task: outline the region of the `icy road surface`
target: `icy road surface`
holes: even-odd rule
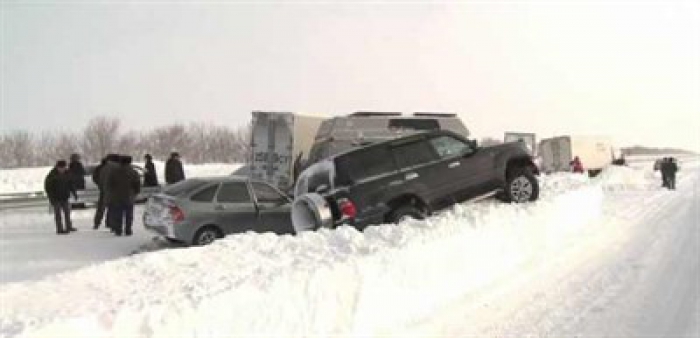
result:
[[[35,265],[63,266],[54,254],[56,236],[43,235],[32,229],[13,244],[4,236],[20,232],[13,222],[0,221],[3,281],[23,281],[4,284],[0,292],[0,337],[84,337],[321,336],[526,336],[655,336],[698,337],[700,262],[699,167],[696,161],[683,163],[677,191],[661,190],[658,178],[644,164],[643,169],[614,168],[593,181],[577,175],[561,174],[542,178],[543,193],[539,202],[525,205],[508,205],[492,201],[462,205],[426,221],[373,227],[361,233],[349,228],[292,236],[246,234],[230,236],[207,247],[150,252],[92,265],[101,249],[107,259],[122,255],[149,237],[133,237],[121,243],[85,246],[86,267],[58,269],[67,272],[55,275],[45,269],[4,268],[5,264],[22,265],[29,256]],[[100,241],[102,234],[80,231],[84,241]],[[17,261],[6,261],[7,254],[17,257]]]

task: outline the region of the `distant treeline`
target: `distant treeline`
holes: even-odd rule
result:
[[[75,132],[53,132],[33,133],[23,130],[11,131],[0,136],[0,168],[11,168],[53,165],[57,159],[68,159],[71,154],[76,153],[81,155],[85,164],[98,162],[105,154],[112,153],[127,154],[133,156],[135,161],[141,161],[144,154],[149,153],[157,160],[165,160],[171,152],[178,151],[186,163],[222,163],[245,162],[249,152],[249,127],[233,128],[202,123],[176,124],[159,127],[149,131],[141,132],[125,129],[119,118],[97,117],[90,121],[83,130]]]
[[[691,155],[695,155],[696,153],[688,150],[673,148],[656,148],[640,146],[634,146],[632,147],[622,148],[622,152],[626,155],[667,155],[674,154],[678,155],[682,154]]]

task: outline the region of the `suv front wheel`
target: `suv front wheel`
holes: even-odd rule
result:
[[[537,180],[530,170],[524,168],[522,169],[517,169],[510,173],[506,181],[505,189],[505,200],[509,202],[521,203],[534,201],[538,199],[539,195],[539,185]]]

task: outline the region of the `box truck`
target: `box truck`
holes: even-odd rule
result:
[[[578,156],[584,168],[591,176],[595,176],[604,168],[612,163],[614,154],[612,143],[610,138],[602,136],[559,136],[554,138],[543,139],[540,143],[538,149],[540,160],[540,171],[547,173],[565,171],[570,171],[570,163],[574,157]]]
[[[250,178],[264,181],[272,184],[284,191],[290,191],[293,187],[295,179],[307,159],[316,134],[320,125],[327,117],[316,114],[310,114],[286,112],[276,112],[254,111],[252,115],[251,144],[251,156],[248,166],[248,174]]]

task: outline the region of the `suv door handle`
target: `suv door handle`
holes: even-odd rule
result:
[[[417,178],[420,176],[417,173],[413,172],[409,173],[408,172],[405,176],[405,180],[412,180]]]
[[[395,186],[400,185],[405,181],[399,180],[394,180],[389,183],[389,186]]]
[[[448,164],[448,168],[455,168],[460,166],[461,165],[460,162],[456,161],[457,162],[452,162]]]
[[[214,209],[217,211],[222,211],[226,209],[223,205],[216,205]]]

